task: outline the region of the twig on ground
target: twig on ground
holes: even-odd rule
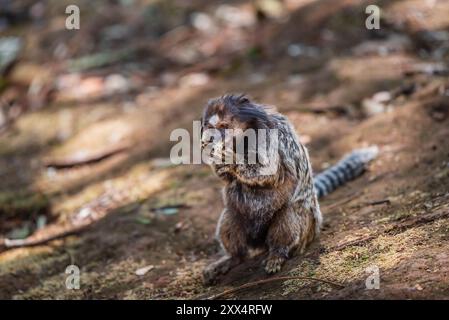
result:
[[[71,168],[77,166],[90,164],[98,162],[117,154],[125,151],[130,148],[130,144],[123,144],[117,145],[112,147],[89,155],[77,156],[73,156],[61,159],[49,159],[44,162],[45,166],[57,169]]]
[[[377,200],[363,203],[359,204],[354,204],[356,205],[351,206],[351,208],[357,208],[367,206],[375,206],[385,204],[389,204],[391,203],[390,199],[383,199],[381,200]]]
[[[42,245],[48,242],[62,238],[84,231],[89,225],[80,225],[78,226],[62,228],[62,230],[55,232],[51,234],[43,235],[36,233],[27,238],[23,239],[8,239],[6,238],[0,239],[0,252],[3,247],[9,249],[23,247],[28,247],[33,246]]]
[[[226,290],[220,293],[207,298],[207,300],[213,300],[218,299],[245,289],[259,285],[277,281],[294,280],[305,280],[316,281],[326,283],[337,287],[341,289],[345,286],[339,283],[327,280],[317,278],[298,276],[283,276],[281,277],[277,277],[265,279],[260,280],[244,284],[240,286]]]
[[[325,207],[327,211],[328,210],[332,210],[338,207],[348,203],[360,196],[363,195],[364,192],[363,191],[359,191],[354,193],[348,197],[340,201],[336,202],[329,206]]]
[[[366,204],[373,206],[384,204],[389,204],[390,202],[390,200],[388,199],[382,199],[384,200],[380,200],[369,202]]]

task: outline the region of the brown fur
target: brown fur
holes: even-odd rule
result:
[[[307,150],[300,143],[293,128],[285,117],[278,113],[250,101],[247,97],[229,95],[210,101],[203,114],[203,129],[212,128],[221,130],[226,128],[279,129],[279,163],[274,175],[261,175],[261,164],[212,164],[215,173],[226,183],[223,192],[225,209],[222,213],[217,226],[217,237],[225,253],[221,258],[204,269],[204,278],[206,283],[212,283],[218,275],[225,273],[247,256],[249,248],[264,248],[269,252],[264,266],[267,273],[273,273],[279,271],[282,265],[297,248],[302,252],[311,241],[318,235],[321,222],[321,215],[313,184],[313,176]],[[208,120],[215,117],[212,125]]]

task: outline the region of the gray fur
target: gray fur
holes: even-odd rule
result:
[[[365,169],[366,165],[376,157],[378,153],[378,146],[373,146],[371,147],[354,150],[335,165],[320,173],[315,176],[314,181],[315,188],[318,198],[326,195],[333,191],[338,187],[355,178],[362,174]]]

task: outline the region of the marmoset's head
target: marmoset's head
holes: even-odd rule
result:
[[[225,129],[240,129],[244,131],[248,129],[270,129],[270,122],[266,107],[253,103],[246,95],[232,95],[232,94],[209,100],[209,101],[205,108],[202,119],[202,131],[209,129],[217,129],[221,134],[224,139]]]
[[[213,153],[218,157],[222,157],[225,152],[238,153],[247,155],[249,150],[256,150],[258,141],[256,136],[259,134],[259,129],[270,129],[271,125],[267,107],[254,103],[246,95],[224,95],[224,96],[210,100],[204,110],[202,120],[202,136],[201,140],[203,148],[209,145],[213,145]],[[227,147],[231,144],[231,150]],[[239,150],[239,144],[243,147]]]

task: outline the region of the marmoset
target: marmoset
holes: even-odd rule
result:
[[[219,133],[224,137],[226,132],[234,129],[233,141],[237,141],[242,130],[276,129],[276,148],[268,148],[265,158],[271,161],[272,170],[267,174],[267,163],[248,163],[248,156],[243,157],[244,161],[228,163],[212,162],[211,166],[216,175],[225,182],[223,193],[224,208],[217,225],[216,236],[224,252],[222,257],[206,267],[203,273],[205,283],[213,283],[219,274],[224,274],[247,257],[249,248],[262,248],[267,250],[267,257],[264,262],[264,268],[267,273],[275,273],[279,271],[286,260],[295,252],[301,252],[319,235],[322,222],[322,216],[317,198],[327,194],[339,186],[361,174],[367,163],[376,157],[378,150],[374,147],[355,150],[336,165],[314,177],[307,149],[301,144],[293,127],[286,117],[271,108],[254,102],[244,95],[226,95],[210,100],[205,108],[202,118],[202,140],[203,146],[208,143],[215,144],[205,132],[211,129]],[[267,146],[274,142],[267,134]],[[226,152],[235,153],[234,147]],[[249,147],[245,145],[244,151],[248,153]],[[224,150],[222,141],[219,150]]]

